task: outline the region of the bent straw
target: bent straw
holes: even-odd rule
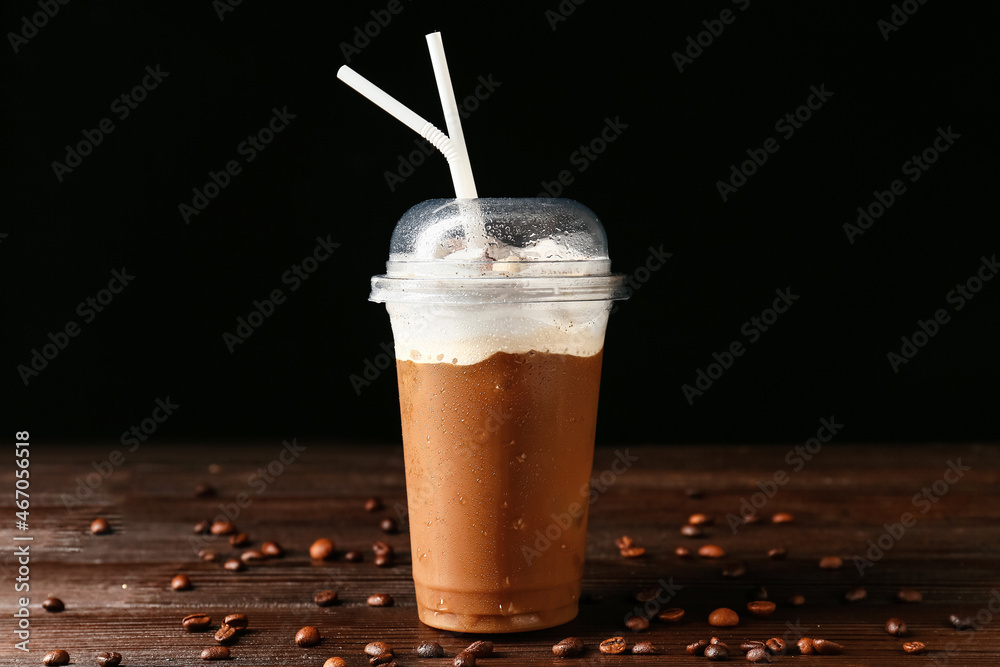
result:
[[[477,198],[477,193],[459,113],[440,32],[435,32],[425,35],[443,109],[448,135],[457,154],[457,158],[449,163],[458,198]]]

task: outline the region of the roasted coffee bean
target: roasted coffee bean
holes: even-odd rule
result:
[[[953,614],[948,617],[950,622],[957,630],[965,630],[976,629],[976,625],[974,619],[971,617],[960,617]]]
[[[634,546],[634,539],[627,535],[623,535],[615,540],[615,544],[618,549],[622,550],[630,548]]]
[[[813,647],[818,654],[825,655],[837,655],[841,654],[843,650],[843,646],[835,642],[823,639],[813,639]]]
[[[42,662],[46,665],[57,666],[66,665],[69,663],[70,657],[66,651],[62,650],[55,650],[48,653],[43,657]]]
[[[232,522],[225,520],[215,520],[210,527],[210,533],[213,535],[228,535],[236,532],[235,526]]]
[[[794,518],[792,514],[785,512],[780,512],[772,515],[771,519],[773,523],[777,524],[790,523],[794,521]]]
[[[327,659],[324,663],[323,667],[348,667],[347,662],[343,659],[339,657],[332,657]]]
[[[423,642],[417,647],[416,652],[419,657],[428,658],[438,658],[443,657],[444,652],[442,647],[437,642]]]
[[[485,640],[473,642],[464,651],[472,654],[477,658],[485,658],[492,657],[494,650],[494,645],[492,641]]]
[[[198,551],[198,557],[202,560],[208,562],[212,562],[217,561],[218,557],[215,551],[206,548]]]
[[[294,639],[295,643],[301,647],[311,647],[319,644],[321,639],[319,631],[314,626],[305,626],[296,632]]]
[[[260,562],[266,560],[266,558],[262,552],[255,550],[247,550],[240,554],[240,560],[246,564]]]
[[[384,507],[382,500],[378,497],[373,496],[369,498],[365,501],[364,507],[366,511],[371,512],[378,511]]]
[[[797,647],[801,655],[810,655],[816,653],[813,640],[810,638],[804,637],[797,640]]]
[[[59,598],[50,596],[43,601],[42,604],[43,609],[49,612],[56,613],[63,611],[65,608],[63,601]]]
[[[844,561],[838,556],[825,556],[819,560],[819,567],[823,569],[838,569],[842,567]]]
[[[800,606],[805,604],[806,600],[803,594],[794,594],[788,597],[788,603],[793,606]]]
[[[211,527],[211,522],[207,520],[203,520],[196,523],[193,528],[193,532],[196,534],[209,534]]]
[[[745,563],[739,562],[731,563],[724,567],[722,571],[722,576],[728,578],[736,578],[744,576],[747,570]]]
[[[389,554],[380,553],[375,555],[373,562],[378,567],[385,567],[393,565],[393,557]]]
[[[226,560],[223,566],[225,570],[229,571],[236,572],[242,571],[246,569],[245,563],[239,559],[231,558]]]
[[[777,547],[768,550],[767,555],[769,559],[776,560],[781,560],[787,558],[787,550],[783,547]]]
[[[261,553],[270,558],[279,558],[284,556],[284,549],[278,542],[272,541],[264,541],[261,546]]]
[[[225,646],[212,646],[202,650],[200,656],[202,660],[224,660],[230,658],[230,650]]]
[[[367,602],[368,606],[377,607],[384,607],[393,606],[394,602],[392,596],[386,593],[380,593],[378,594],[373,594],[367,598]]]
[[[918,591],[912,588],[902,588],[897,592],[896,597],[900,602],[911,603],[917,603],[922,601],[922,594]]]
[[[901,619],[893,617],[886,621],[885,628],[887,633],[893,636],[899,637],[904,636],[907,632],[906,622]]]
[[[714,636],[710,638],[709,643],[710,645],[714,645],[721,644],[727,647],[728,649],[728,645],[721,641],[722,640],[718,637]]]
[[[321,607],[327,607],[336,603],[338,596],[338,592],[334,590],[324,590],[314,594],[314,600],[315,604]]]
[[[310,557],[315,560],[325,560],[331,557],[334,551],[334,543],[330,540],[326,538],[321,538],[314,541],[309,548]]]
[[[771,655],[766,651],[764,647],[755,647],[746,652],[746,661],[754,663],[771,663]]]
[[[649,620],[643,616],[630,616],[625,622],[626,628],[633,632],[642,632],[648,630],[650,625]]]
[[[96,656],[96,661],[99,667],[118,667],[122,658],[121,654],[117,652],[102,652]]]
[[[223,619],[223,623],[238,631],[246,629],[248,626],[248,617],[244,614],[238,613],[228,615]]]
[[[90,525],[90,529],[93,534],[106,534],[111,532],[111,528],[109,522],[104,518],[95,518]]]
[[[908,654],[920,654],[924,653],[926,649],[926,645],[922,642],[905,642],[903,645],[903,651]]]
[[[182,625],[188,632],[197,632],[207,630],[210,626],[212,621],[210,615],[199,613],[195,613],[184,617],[182,620]]]
[[[698,550],[698,555],[705,558],[720,558],[725,556],[725,552],[720,546],[712,544],[702,545]]]
[[[774,637],[767,640],[765,644],[766,649],[773,655],[784,655],[787,650],[787,643],[781,638]]]
[[[865,588],[860,586],[858,586],[848,590],[845,594],[845,600],[849,602],[859,602],[865,600],[867,597],[867,592]]]
[[[674,551],[675,555],[681,558],[687,558],[691,556],[691,552],[688,548],[681,546],[677,546]]]
[[[345,561],[354,563],[363,561],[363,555],[361,551],[355,550],[351,550],[344,553],[344,559]]]
[[[690,654],[696,656],[703,656],[706,648],[710,645],[709,640],[703,639],[692,643],[686,646],[686,651]]]
[[[222,644],[230,644],[235,642],[237,638],[237,630],[227,624],[223,623],[214,635],[215,640]]]
[[[754,513],[745,513],[740,516],[744,525],[755,524],[761,521],[759,514]]]
[[[658,655],[658,649],[650,642],[644,641],[634,644],[631,650],[632,654],[637,655]]]
[[[746,653],[753,649],[758,648],[765,649],[765,643],[761,641],[753,640],[747,640],[742,642],[740,646],[740,650]]]
[[[453,662],[454,667],[474,667],[476,664],[476,657],[472,654],[466,651],[462,651],[454,657]]]
[[[683,536],[695,538],[698,537],[702,537],[704,534],[704,530],[700,526],[696,525],[692,525],[688,524],[681,527],[680,531]]]
[[[368,657],[373,658],[381,657],[387,655],[393,655],[393,650],[391,646],[384,642],[371,642],[364,647],[364,652]]]
[[[195,497],[200,498],[212,497],[216,496],[216,489],[208,483],[200,483],[195,486],[194,491]]]
[[[642,547],[631,547],[629,548],[620,550],[620,555],[626,558],[637,558],[642,556],[646,553],[646,549]]]
[[[747,603],[747,609],[754,615],[760,617],[768,617],[772,615],[776,608],[776,603],[765,600],[758,600]]]
[[[172,578],[171,585],[172,589],[176,591],[183,591],[190,590],[192,587],[191,583],[187,575],[183,574],[177,574]]]
[[[688,520],[688,525],[699,526],[709,525],[712,523],[712,519],[708,515],[701,513],[691,514]]]
[[[394,550],[392,546],[387,543],[380,540],[373,543],[372,548],[373,551],[376,555],[381,554],[389,555],[390,556],[394,554]]]
[[[728,649],[725,645],[720,643],[721,644],[711,644],[704,649],[703,656],[711,660],[721,661],[728,659]]]
[[[229,542],[232,546],[236,547],[240,547],[249,544],[250,539],[247,533],[241,532],[231,535],[229,538]]]
[[[575,657],[581,655],[584,650],[584,644],[582,640],[576,637],[570,637],[562,640],[552,647],[552,653],[559,657]]]
[[[624,638],[620,636],[616,636],[604,640],[600,643],[599,648],[600,652],[606,654],[621,654],[626,650],[627,646]]]
[[[399,532],[399,525],[395,518],[387,517],[382,519],[379,525],[380,529],[384,532],[388,534],[394,534]]]
[[[669,623],[675,623],[681,621],[685,615],[685,610],[681,608],[670,608],[659,613],[657,617],[661,621]]]
[[[391,653],[380,656],[370,658],[369,663],[374,667],[397,667],[394,657]]]
[[[728,608],[718,608],[709,614],[708,621],[710,625],[718,627],[730,627],[738,625],[739,618],[736,612]]]

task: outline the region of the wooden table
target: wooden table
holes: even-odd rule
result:
[[[493,636],[498,655],[481,665],[585,664],[695,665],[708,662],[685,653],[685,644],[715,635],[729,643],[733,661],[745,661],[737,647],[743,639],[822,637],[845,645],[841,656],[786,656],[781,659],[799,665],[1000,665],[1000,448],[991,445],[871,446],[828,444],[804,458],[791,446],[657,446],[599,447],[593,476],[604,487],[592,505],[583,601],[578,619],[563,627],[523,634]],[[211,635],[184,632],[180,619],[193,611],[210,613],[216,625],[226,613],[238,611],[248,614],[251,628],[232,648],[232,663],[242,665],[319,665],[336,654],[352,665],[366,665],[361,648],[374,639],[392,644],[402,665],[443,665],[451,660],[417,659],[412,650],[422,640],[439,641],[449,658],[477,637],[434,630],[417,622],[406,532],[385,536],[378,522],[406,505],[400,446],[356,446],[300,441],[295,456],[280,443],[176,445],[149,442],[132,451],[118,445],[58,447],[38,441],[31,444],[29,530],[15,530],[13,460],[2,466],[3,624],[0,664],[37,665],[48,650],[67,649],[76,664],[91,664],[100,651],[120,651],[124,665],[194,665],[203,647],[215,645]],[[235,573],[195,556],[204,542],[225,556],[239,554],[223,537],[195,538],[192,525],[228,512],[257,548],[263,540],[279,540],[288,554]],[[30,544],[30,654],[14,649],[18,597],[11,584],[18,571],[13,549]],[[660,587],[663,602],[649,602],[648,611],[681,606],[687,615],[678,625],[654,620],[647,633],[630,633],[623,626],[640,590]],[[662,650],[659,656],[601,656],[597,643],[613,635],[652,642]],[[336,540],[338,551],[362,549],[365,562],[310,562],[307,546],[323,535]],[[930,650],[925,656],[904,655],[901,639],[887,635],[884,622],[895,615],[909,625],[908,641],[923,641]],[[564,660],[552,655],[550,646],[566,636],[580,636],[589,647],[583,658]],[[704,538],[683,538],[678,529],[696,511],[716,519]],[[762,587],[779,608],[770,619],[753,618],[744,607]],[[740,515],[741,499],[760,504],[761,522],[730,529],[726,514]],[[696,547],[711,542],[728,553],[719,560],[676,557],[675,546]],[[738,628],[713,628],[706,622],[709,611],[722,605],[741,612]],[[397,548],[396,566],[375,568],[370,544],[383,538]],[[317,626],[324,639],[319,647],[301,649],[292,642],[297,628]],[[642,558],[623,559],[613,541],[625,533],[648,550]],[[312,602],[315,591],[337,588],[341,604],[321,609]],[[368,594],[388,592],[396,599],[393,608],[368,608]],[[949,614],[974,617],[979,629],[958,631],[948,622]],[[923,602],[903,604],[893,598],[902,586],[922,592]],[[51,593],[66,602],[62,613],[43,612],[40,602]],[[89,522],[100,515],[111,521],[112,534],[91,535]],[[172,591],[171,578],[182,571],[191,577],[192,591]],[[842,569],[822,570],[817,563],[828,554],[843,557]],[[374,494],[385,500],[385,510],[366,513],[363,501]],[[722,569],[741,560],[747,569],[741,577],[724,577]],[[868,592],[865,601],[846,602],[845,592],[859,585]],[[195,497],[199,482],[216,488],[217,497]],[[610,472],[616,458],[635,459],[619,474]],[[770,523],[776,512],[792,513],[792,524]],[[785,560],[769,559],[768,549],[786,547]],[[786,603],[795,592],[806,597],[801,607]]]

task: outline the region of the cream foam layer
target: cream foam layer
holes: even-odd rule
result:
[[[474,306],[455,306],[432,304],[386,303],[392,325],[396,358],[421,363],[450,363],[465,366],[480,363],[499,351],[514,354],[533,351],[587,357],[596,355],[603,348],[606,326],[611,304],[605,301],[582,302],[497,304]]]

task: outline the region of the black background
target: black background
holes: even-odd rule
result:
[[[313,3],[245,1],[220,17],[213,3],[120,3],[73,0],[15,52],[4,39],[4,213],[0,227],[4,423],[39,437],[111,439],[151,415],[157,397],[180,405],[152,438],[394,440],[399,438],[395,375],[391,368],[357,392],[351,382],[392,338],[384,307],[367,302],[370,275],[382,272],[393,223],[415,202],[454,195],[445,161],[435,154],[391,190],[384,176],[415,148],[416,135],[334,78],[358,29],[378,33],[350,57],[350,65],[435,124],[445,126],[423,35],[442,31],[459,100],[475,92],[480,76],[500,83],[463,124],[480,196],[535,196],[565,168],[575,176],[562,195],[587,203],[606,224],[615,270],[634,276],[655,247],[673,254],[612,316],[606,343],[599,441],[803,441],[831,416],[844,425],[838,441],[889,441],[996,438],[1000,281],[991,281],[959,312],[945,295],[1000,249],[996,225],[996,22],[983,8],[929,0],[886,40],[876,23],[893,13],[892,3],[747,3],[561,2],[566,19],[551,23],[561,3],[448,3],[403,0],[386,27],[373,22],[388,2]],[[779,287],[801,298],[690,406],[680,388],[741,335],[742,324],[772,304]],[[221,337],[276,287],[288,298],[232,355]],[[187,225],[177,208],[231,159],[241,160],[242,172]],[[852,245],[842,227],[897,178],[907,191]],[[894,372],[886,357],[941,307],[952,317],[911,361]],[[715,184],[772,136],[781,148],[724,203]],[[82,331],[26,386],[17,371],[71,319]],[[106,117],[116,128],[60,183],[51,166]],[[294,293],[280,277],[327,236],[341,247]],[[239,155],[237,146],[284,108],[296,117],[251,164]],[[136,278],[87,325],[75,309],[123,267]],[[680,73],[672,57],[726,8],[736,19]],[[912,184],[901,166],[949,127],[961,138]],[[141,83],[148,65],[170,73],[125,120],[111,111],[112,100]],[[775,122],[807,101],[812,85],[834,93],[790,139],[775,131]],[[583,172],[570,159],[575,150],[598,136],[608,117],[628,126]],[[40,11],[36,1],[4,2],[3,32],[21,32],[22,18]]]

